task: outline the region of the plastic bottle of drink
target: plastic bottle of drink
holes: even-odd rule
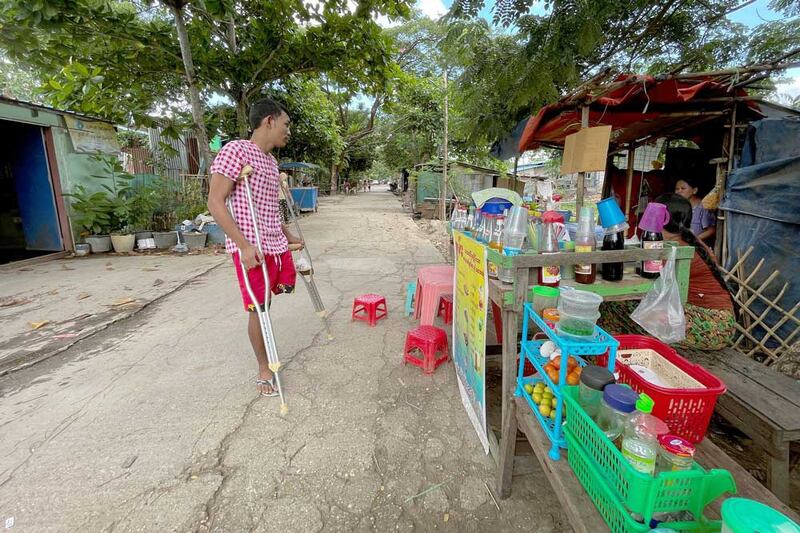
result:
[[[542,228],[542,233],[539,245],[539,254],[555,254],[559,252],[558,239],[557,235],[558,231],[557,223],[554,216],[544,217]],[[553,287],[558,287],[561,279],[560,268],[559,264],[553,264],[539,269],[538,284]],[[550,214],[555,212],[546,212],[545,215]]]
[[[504,217],[500,215],[495,221],[491,237],[489,240],[488,247],[495,250],[499,253],[503,254],[503,237]],[[491,261],[488,264],[488,275],[493,278],[498,278],[499,266]]]
[[[465,227],[464,229],[467,234],[471,235],[475,228],[475,218],[474,207],[470,206],[468,215],[466,217]]]
[[[636,410],[626,419],[621,449],[622,455],[637,471],[647,474],[653,474],[656,466],[656,459],[659,447],[657,439],[660,426],[665,425],[662,421],[651,414],[654,403],[652,399],[645,394],[641,394],[636,404]]]
[[[451,214],[449,221],[450,229],[453,230],[458,230],[459,218],[459,208],[456,208],[452,209]]]
[[[624,250],[624,231],[605,233],[602,246],[602,251],[617,250]],[[604,280],[611,281],[620,281],[623,277],[623,262],[616,262],[614,263],[603,263],[601,269],[601,275]]]
[[[575,241],[575,252],[579,253],[584,252],[593,252],[596,248],[596,241],[594,231],[594,223],[592,211],[591,207],[582,207],[580,213],[580,219]],[[583,284],[593,284],[596,278],[596,264],[577,264],[574,266],[575,282]]]

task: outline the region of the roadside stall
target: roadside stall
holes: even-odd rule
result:
[[[306,175],[312,172],[316,173],[322,168],[317,165],[301,162],[286,162],[279,166],[279,170],[289,172],[289,190],[296,205],[301,212],[317,211],[318,205],[319,188],[313,184],[313,180]]]
[[[682,358],[670,345],[670,332],[684,329],[673,310],[686,304],[694,248],[662,241],[660,231],[669,218],[666,207],[651,200],[671,185],[662,175],[641,171],[634,180],[636,149],[661,138],[691,140],[700,151],[718,196],[724,196],[726,176],[732,168],[741,127],[776,110],[745,93],[744,87],[769,67],[756,70],[700,75],[622,76],[612,80],[597,78],[531,118],[519,140],[519,152],[542,145],[564,149],[562,174],[577,174],[578,235],[571,239],[565,235],[563,214],[514,201],[497,189],[473,196],[475,207],[454,209],[452,219],[455,253],[455,278],[453,290],[453,356],[464,404],[484,446],[498,462],[497,491],[502,498],[510,495],[518,428],[525,434],[575,531],[650,531],[652,527],[666,527],[665,531],[719,531],[723,523],[735,531],[735,508],[748,504],[732,499],[720,508],[719,497],[737,494],[763,502],[796,520],[797,515],[704,437],[716,403],[727,387],[714,374]],[[648,336],[614,336],[597,325],[601,302],[643,300],[652,326],[666,342]],[[492,308],[502,353],[502,410],[499,436],[487,422],[486,374],[488,309]],[[597,204],[600,226],[582,196],[585,173],[600,170],[606,171],[605,199]],[[628,435],[634,414],[648,432],[646,437]],[[675,170],[682,160],[667,149],[666,170]],[[721,216],[716,247],[725,255],[725,232]],[[620,154],[627,157],[622,174],[614,164]],[[614,245],[604,246],[610,235]]]

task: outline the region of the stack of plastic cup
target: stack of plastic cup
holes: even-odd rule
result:
[[[510,210],[505,224],[504,233],[504,250],[507,255],[518,255],[521,251],[524,243],[528,228],[528,212],[523,206],[513,206]]]
[[[602,200],[596,204],[600,218],[600,222],[606,233],[614,233],[627,230],[629,226],[625,220],[625,216],[613,196]]]
[[[556,326],[556,331],[561,335],[578,339],[585,339],[593,337],[596,322],[600,316],[599,307],[603,301],[603,297],[587,291],[579,290],[561,290],[559,295],[558,310],[561,318]]]

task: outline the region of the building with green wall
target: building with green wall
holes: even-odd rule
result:
[[[0,264],[55,253],[71,251],[80,237],[76,228],[71,227],[68,198],[64,196],[80,184],[91,190],[99,189],[102,181],[92,177],[105,174],[106,169],[97,153],[115,157],[119,151],[113,124],[96,118],[58,110],[43,106],[0,97],[0,171]]]

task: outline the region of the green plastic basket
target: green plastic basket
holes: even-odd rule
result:
[[[612,533],[645,533],[651,531],[651,526],[636,521],[622,503],[619,498],[603,480],[586,451],[567,429],[566,434],[568,446],[568,461],[576,476],[584,487],[604,520],[608,525]],[[681,532],[718,533],[721,529],[721,522],[717,520],[708,520],[701,516],[700,520],[688,522],[665,522],[660,525]]]
[[[648,523],[654,513],[689,511],[697,518],[702,516],[704,507],[723,494],[736,492],[735,481],[728,471],[718,469],[707,471],[695,463],[691,470],[674,472],[663,472],[655,476],[639,472],[632,467],[616,447],[578,404],[578,386],[561,388],[566,406],[566,423],[565,434],[569,436],[568,446],[577,441],[597,473],[597,480],[605,483],[625,508],[632,512],[644,516]],[[586,481],[583,485],[588,488]]]

